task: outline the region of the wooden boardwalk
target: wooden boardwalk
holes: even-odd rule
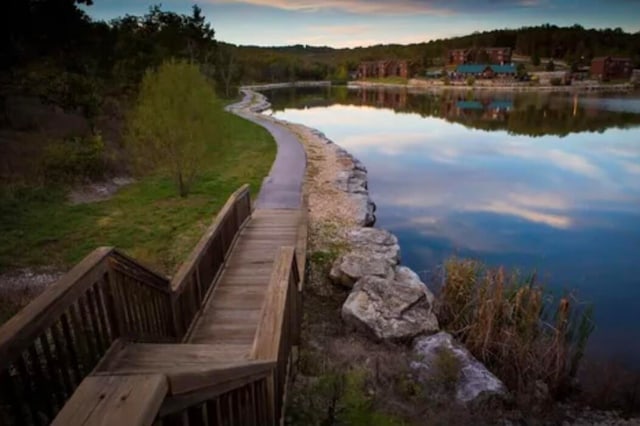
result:
[[[171,282],[111,248],[101,248],[88,256],[53,287],[0,329],[0,388],[13,389],[16,394],[0,392],[0,424],[48,424],[51,419],[54,425],[99,425],[276,424],[283,414],[284,396],[293,354],[299,339],[302,280],[299,270],[304,272],[307,230],[306,209],[250,209],[248,190],[245,186],[232,196]],[[91,356],[77,364],[80,354]]]
[[[252,345],[277,252],[281,246],[296,246],[301,215],[299,210],[269,210],[255,210],[249,222],[239,235],[238,240],[231,254],[226,267],[201,316],[188,339],[189,343],[234,345],[235,349],[242,347],[248,355]]]

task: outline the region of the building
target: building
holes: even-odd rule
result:
[[[409,70],[408,61],[404,60],[380,60],[376,61],[363,62],[358,66],[357,73],[357,77],[361,79],[368,78],[376,78],[395,77],[408,78],[409,74]]]
[[[593,59],[591,63],[591,67],[590,71],[592,76],[602,81],[607,81],[613,79],[630,79],[632,72],[632,62],[630,58],[609,57],[598,57]]]
[[[496,77],[501,78],[506,78],[515,77],[517,73],[517,69],[515,65],[500,65],[478,64],[461,64],[456,67],[456,74],[462,77],[488,78],[492,78]]]
[[[451,49],[448,53],[448,63],[456,65],[463,64],[480,63],[503,64],[511,63],[512,52],[510,47],[488,47],[486,48]]]

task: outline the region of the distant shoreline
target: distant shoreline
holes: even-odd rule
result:
[[[351,81],[347,83],[347,88],[403,88],[418,89],[426,92],[430,91],[437,92],[448,90],[475,91],[495,91],[518,92],[610,92],[633,91],[634,87],[631,83],[611,84],[597,84],[560,86],[544,85],[529,86],[525,85],[494,85],[476,84],[469,86],[465,84],[455,85],[445,85],[439,81],[433,83],[415,79],[410,79],[407,84],[358,81]]]
[[[410,79],[407,84],[363,81],[350,81],[345,84],[351,89],[376,88],[409,89],[419,92],[440,92],[449,90],[464,91],[482,91],[521,92],[543,92],[547,93],[558,92],[582,93],[587,92],[630,92],[637,89],[631,83],[611,84],[584,84],[564,86],[540,85],[535,86],[519,85],[486,85],[481,83],[470,86],[463,84],[456,84],[444,85],[441,81],[428,82],[416,79]],[[255,90],[256,91],[289,88],[330,87],[335,84],[330,81],[300,81],[296,82],[268,83],[241,86],[241,89]]]

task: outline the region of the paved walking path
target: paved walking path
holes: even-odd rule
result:
[[[300,209],[302,185],[306,164],[306,154],[296,135],[282,125],[272,121],[258,113],[251,112],[249,108],[255,92],[243,89],[244,96],[243,100],[228,107],[228,110],[267,129],[273,136],[277,144],[277,155],[269,174],[265,179],[255,204],[257,209]]]

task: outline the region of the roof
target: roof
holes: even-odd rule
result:
[[[490,103],[489,108],[492,109],[505,109],[505,110],[513,108],[513,102],[509,100],[495,100]]]
[[[508,74],[513,73],[514,75],[517,71],[516,66],[512,64],[508,64],[506,65],[491,65],[491,69],[496,73],[501,74]]]
[[[511,64],[507,65],[498,65],[476,64],[463,64],[456,67],[456,72],[463,74],[479,74],[484,72],[488,68],[494,72],[500,74],[515,74],[517,70],[516,71],[516,66]]]
[[[456,72],[463,74],[479,74],[485,71],[489,66],[490,65],[482,64],[461,64],[456,67]]]
[[[457,108],[461,109],[480,110],[484,109],[484,108],[481,102],[477,101],[458,101],[456,104]]]

